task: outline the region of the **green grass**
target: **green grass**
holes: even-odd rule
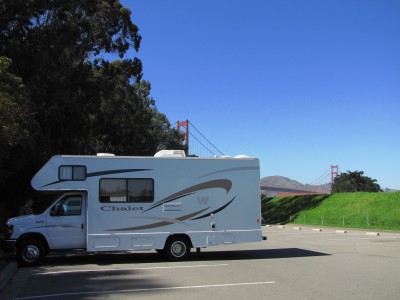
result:
[[[284,224],[288,223],[310,225],[328,226],[352,228],[395,230],[400,230],[400,193],[340,193],[331,195],[314,195],[283,197],[270,198],[262,200],[262,212],[265,222],[269,224]]]

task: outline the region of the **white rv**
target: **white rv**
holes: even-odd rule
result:
[[[260,194],[259,185],[259,159],[240,156],[235,158],[209,158],[185,157],[184,151],[175,150],[158,152],[154,157],[121,157],[105,154],[94,156],[53,156],[32,179],[32,187],[38,191],[63,193],[45,212],[39,215],[22,216],[10,219],[7,223],[7,243],[16,247],[16,258],[20,265],[28,266],[38,264],[49,251],[80,249],[91,252],[129,251],[138,250],[155,250],[166,255],[171,260],[180,260],[186,258],[192,248],[252,242],[257,242],[263,240],[261,229]]]

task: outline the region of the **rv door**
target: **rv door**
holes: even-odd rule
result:
[[[69,193],[63,195],[51,208],[48,216],[47,217],[47,230],[52,249],[81,249],[86,248],[86,193]]]

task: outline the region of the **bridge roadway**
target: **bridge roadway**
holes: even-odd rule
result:
[[[199,254],[194,253],[188,261],[175,263],[166,261],[154,252],[143,252],[130,254],[53,256],[46,259],[43,266],[31,268],[20,268],[10,282],[0,294],[0,299],[156,299],[261,299],[399,299],[400,289],[400,233],[390,232],[381,232],[379,236],[362,231],[350,230],[346,233],[340,233],[331,228],[324,228],[319,232],[309,227],[296,230],[292,227],[281,228],[274,226],[262,228],[269,239],[261,243],[207,248]]]
[[[295,193],[312,193],[312,191],[308,190],[309,191],[303,190],[294,189],[284,188],[274,187],[264,186],[260,186],[260,190],[262,190],[272,192],[278,192]]]

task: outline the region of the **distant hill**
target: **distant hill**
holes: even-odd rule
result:
[[[278,193],[316,193],[323,194],[330,193],[330,185],[328,182],[327,184],[314,186],[315,185],[305,185],[297,181],[281,176],[268,176],[260,179],[260,186],[261,192],[269,197],[274,197]]]
[[[400,191],[396,189],[384,188],[383,191],[384,192],[392,193],[397,192],[398,192]]]

